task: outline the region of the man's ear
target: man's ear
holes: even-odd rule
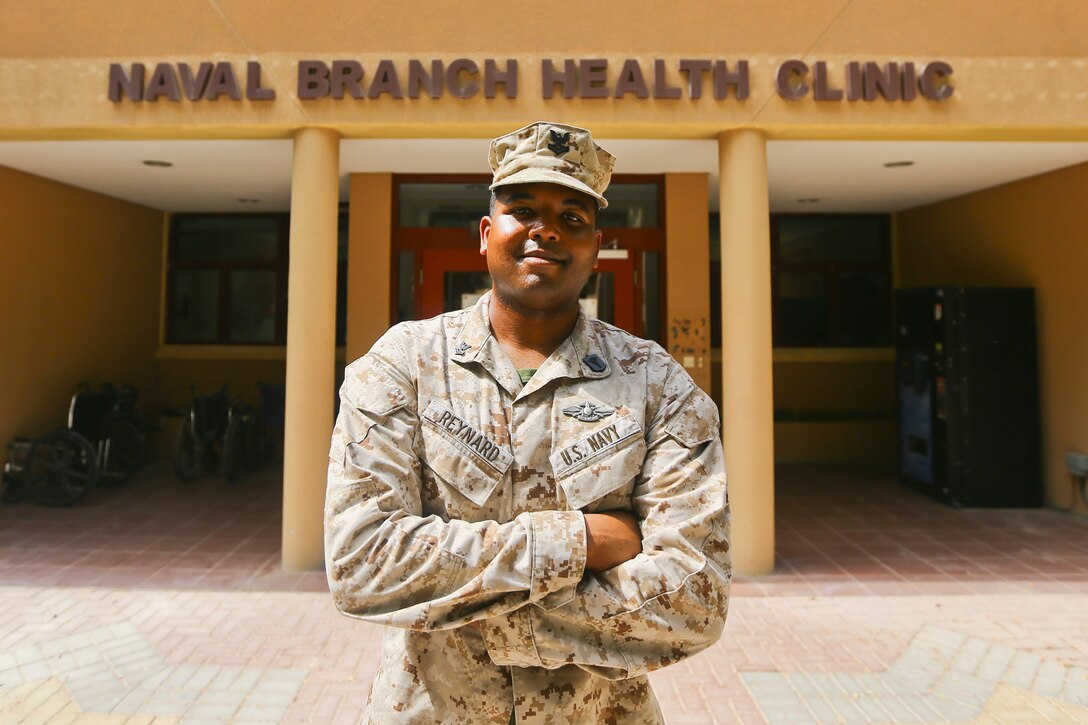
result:
[[[596,248],[594,260],[593,269],[597,268],[599,264],[599,254],[601,247],[602,242],[603,234],[601,230],[597,230],[595,233],[595,238]]]
[[[481,255],[486,255],[489,234],[492,227],[492,221],[490,216],[483,216],[480,221],[479,234],[480,244],[479,251]]]

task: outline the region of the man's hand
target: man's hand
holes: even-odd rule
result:
[[[633,558],[642,551],[642,539],[638,522],[634,514],[628,511],[612,511],[605,513],[593,513],[584,515],[587,534],[587,557],[586,568],[591,571],[598,572],[609,569]]]

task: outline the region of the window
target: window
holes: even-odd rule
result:
[[[778,347],[873,347],[891,345],[891,271],[888,220],[885,215],[772,215],[771,226],[772,248],[772,286],[774,302],[774,340]]]
[[[775,347],[877,347],[891,345],[891,302],[892,297],[889,222],[886,215],[775,215],[771,216],[772,293],[773,301],[773,338]],[[712,270],[712,316],[717,316],[720,306],[720,226],[718,214],[711,216]],[[712,324],[712,345],[720,346],[720,320]]]
[[[285,345],[286,335],[289,214],[177,214],[172,221],[169,249],[167,343],[179,344]],[[338,237],[337,344],[343,345],[346,290],[347,212],[341,211]]]

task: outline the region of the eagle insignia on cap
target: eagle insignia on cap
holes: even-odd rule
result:
[[[614,414],[615,410],[604,406],[599,406],[591,402],[587,401],[579,405],[571,406],[567,407],[562,410],[563,414],[583,422],[596,422]]]
[[[570,144],[571,132],[564,133],[560,133],[553,129],[550,132],[551,141],[547,144],[549,149],[558,156],[561,156],[570,150]]]

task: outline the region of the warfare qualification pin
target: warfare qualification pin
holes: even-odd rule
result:
[[[567,407],[562,410],[563,414],[583,422],[596,422],[614,414],[614,409],[597,405],[591,402],[587,401],[579,405],[571,406]]]

